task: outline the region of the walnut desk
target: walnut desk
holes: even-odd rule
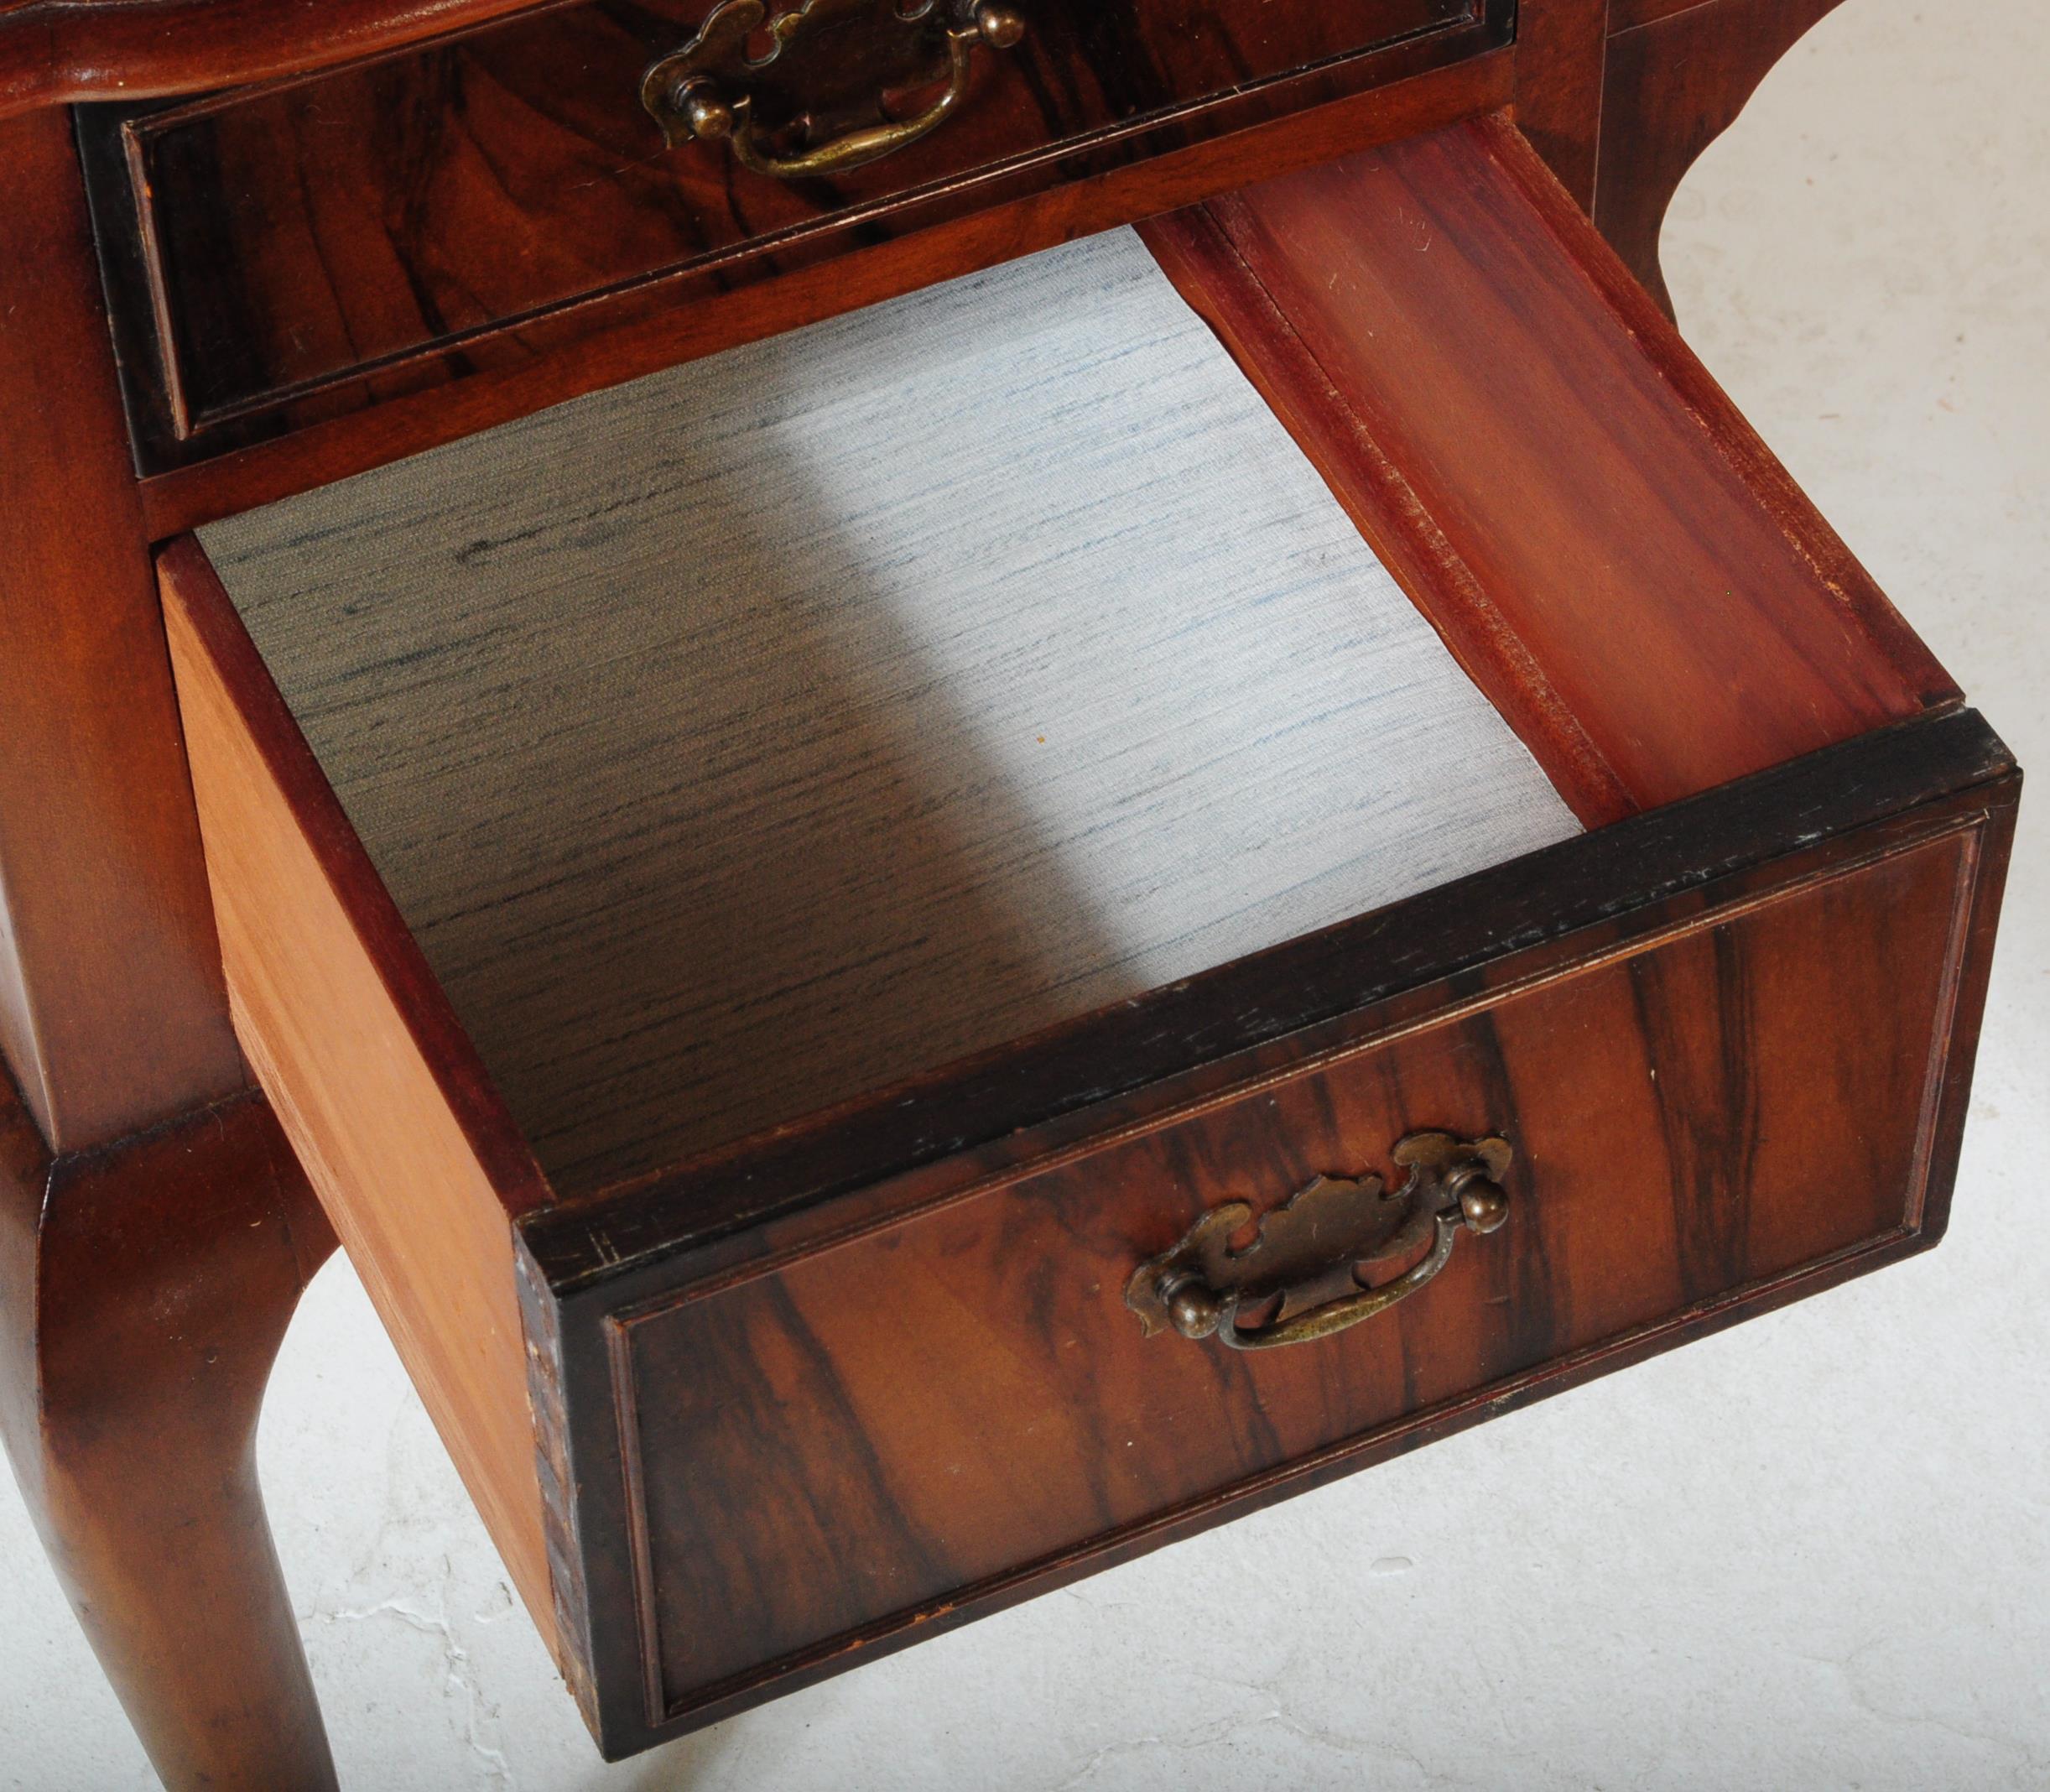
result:
[[[1829,0],[0,0],[0,1419],[16,1471],[92,1643],[169,1786],[320,1788],[334,1770],[255,1486],[251,1445],[264,1380],[298,1295],[340,1235],[603,1751],[622,1755],[1021,1597],[1936,1243],[1946,1222],[2020,777],[2003,747],[1690,355],[1661,306],[1659,221],[1683,171]]]

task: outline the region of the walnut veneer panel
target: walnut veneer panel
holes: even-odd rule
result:
[[[1573,833],[1575,825],[1537,767],[1454,664],[1220,347],[1122,232],[684,370],[206,532],[207,549],[382,878],[559,1191],[580,1194],[1340,920]]]
[[[1919,1225],[1978,840],[1955,831],[1870,863],[1673,927],[1324,1063],[1130,1128],[1073,1163],[1015,1179],[791,1259],[627,1310],[609,1333],[622,1402],[643,1619],[653,1638],[656,1710],[671,1717],[797,1665],[1044,1565],[1069,1560],[1330,1451],[1391,1447],[1399,1432],[1541,1369],[1553,1374],[1821,1264],[1901,1238]],[[1200,1212],[1234,1197],[1267,1211],[1318,1176],[1386,1173],[1394,1141],[1423,1127],[1511,1138],[1511,1221],[1494,1237],[1464,1239],[1439,1279],[1389,1314],[1331,1339],[1257,1357],[1142,1330],[1121,1297],[1133,1268],[1173,1244]]]
[[[1033,166],[1007,173],[996,191],[963,210],[958,188],[922,200],[887,233],[869,221],[849,221],[769,258],[701,270],[678,283],[641,287],[501,336],[487,367],[475,345],[398,386],[388,377],[321,396],[281,435],[250,426],[252,440],[240,448],[195,440],[195,460],[163,459],[156,437],[138,440],[147,525],[159,540],[466,436],[601,388],[903,295],[936,283],[1193,202],[1258,175],[1304,166],[1366,144],[1435,128],[1507,104],[1514,93],[1512,52],[1501,47],[1407,71],[1395,68],[1350,95],[1161,154],[1105,175],[1043,185]],[[115,251],[108,277],[123,289],[116,331],[135,383],[148,384],[150,307],[122,273],[129,258]],[[1432,39],[1376,55],[1407,65],[1442,41]],[[127,204],[123,172],[117,175],[116,204]],[[99,138],[85,135],[90,170]],[[155,401],[145,393],[131,393],[144,410]]]
[[[1474,52],[1506,34],[1485,23],[1480,0],[1335,0],[1312,7],[1221,0],[1195,18],[1174,0],[1036,0],[1017,49],[978,55],[969,92],[940,131],[873,164],[834,177],[782,181],[740,169],[721,146],[692,143],[669,151],[639,98],[644,71],[689,41],[710,8],[705,0],[563,6],[295,83],[213,97],[132,122],[133,188],[110,217],[134,213],[155,315],[167,432],[184,439],[253,414],[321,415],[315,394],[330,392],[345,408],[532,352],[517,333],[570,307],[742,262],[806,253],[805,240],[857,221],[892,233],[900,206],[939,197],[955,213],[993,197],[993,183],[1037,189],[1189,145],[1215,133],[1374,83],[1352,67],[1373,50],[1410,46],[1430,61]],[[842,59],[886,60],[887,0],[873,19],[839,26]],[[1383,76],[1417,72],[1417,57]]]

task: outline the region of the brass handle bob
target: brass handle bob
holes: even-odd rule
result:
[[[814,0],[770,19],[766,0],[722,0],[689,46],[650,67],[643,83],[643,101],[672,146],[689,138],[728,143],[736,160],[757,174],[786,180],[845,173],[880,159],[929,135],[960,108],[972,80],[972,53],[980,44],[1006,50],[1020,42],[1027,28],[1020,14],[995,0],[929,0],[912,9],[898,0]],[[912,117],[892,119],[883,110],[888,92],[945,78],[944,91]],[[779,133],[798,137],[804,146],[784,154],[773,146]],[[750,41],[765,34],[771,47],[760,56],[749,55]]]
[[[1392,1160],[1410,1172],[1402,1189],[1390,1193],[1378,1175],[1352,1181],[1319,1178],[1262,1222],[1254,1242],[1236,1252],[1230,1242],[1253,1216],[1249,1203],[1231,1201],[1204,1215],[1175,1248],[1141,1266],[1126,1285],[1126,1299],[1149,1336],[1168,1328],[1192,1341],[1214,1337],[1234,1351],[1267,1350],[1329,1336],[1387,1310],[1424,1287],[1445,1267],[1461,1230],[1485,1236],[1504,1224],[1509,1206],[1500,1182],[1512,1158],[1511,1147],[1499,1137],[1470,1142],[1435,1132],[1413,1134],[1395,1146]],[[1360,1264],[1408,1258],[1428,1242],[1428,1249],[1410,1268],[1381,1287],[1363,1288],[1357,1279]],[[1239,1313],[1272,1305],[1272,1312],[1253,1329],[1241,1329]]]

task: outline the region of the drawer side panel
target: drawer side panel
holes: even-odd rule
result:
[[[1141,233],[1189,302],[1210,323],[1417,603],[1590,825],[1666,804],[1956,701],[1952,681],[1511,125],[1491,117],[1267,181],[1145,226]]]
[[[235,1025],[240,1041],[544,1638],[554,1644],[554,1615],[513,1254],[512,1217],[544,1197],[539,1169],[505,1118],[394,914],[382,925],[382,891],[323,784],[294,774],[304,748],[200,548],[189,540],[167,550],[161,565],[168,631]]]

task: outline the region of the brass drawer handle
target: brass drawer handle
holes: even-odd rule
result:
[[[1022,16],[993,0],[814,0],[770,19],[767,0],[721,0],[689,45],[652,65],[643,80],[643,101],[672,146],[688,138],[728,142],[736,159],[756,173],[785,180],[842,173],[877,160],[929,135],[957,109],[969,90],[975,47],[1012,48],[1026,33]],[[923,112],[899,121],[886,116],[888,94],[944,77],[946,90]],[[778,154],[772,141],[782,133],[796,136],[806,147]],[[748,55],[750,39],[765,33],[770,45],[759,57]]]
[[[1410,1172],[1402,1190],[1390,1194],[1378,1175],[1352,1181],[1320,1177],[1262,1221],[1253,1243],[1235,1253],[1230,1241],[1253,1216],[1250,1204],[1235,1201],[1205,1213],[1173,1248],[1140,1267],[1126,1286],[1126,1299],[1149,1336],[1168,1326],[1190,1340],[1215,1336],[1231,1348],[1245,1352],[1280,1347],[1331,1336],[1388,1310],[1427,1285],[1445,1267],[1461,1228],[1481,1236],[1497,1230],[1507,1218],[1507,1198],[1499,1184],[1512,1158],[1511,1147],[1499,1137],[1470,1142],[1436,1132],[1413,1134],[1394,1147],[1393,1161]],[[1355,1269],[1361,1263],[1408,1257],[1428,1240],[1428,1252],[1402,1275],[1376,1289],[1360,1287]],[[1277,1302],[1266,1322],[1251,1330],[1240,1329],[1238,1314]]]

